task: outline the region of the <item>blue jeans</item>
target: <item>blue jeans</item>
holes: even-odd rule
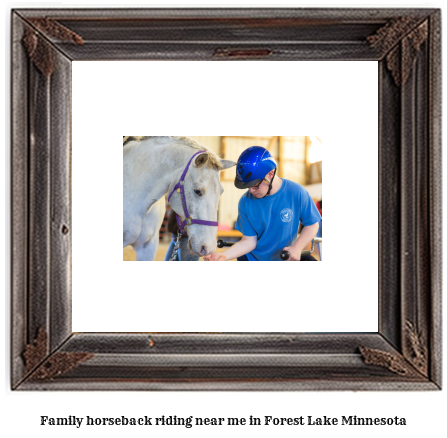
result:
[[[175,243],[175,241],[173,240],[171,240],[170,244],[167,251],[164,261],[169,261],[172,255],[174,249]],[[179,261],[180,254],[180,250],[179,250],[177,259],[174,261]]]
[[[181,239],[180,241],[180,245],[179,249],[177,253],[177,260],[174,261],[199,261],[200,257],[191,254],[187,248],[187,239]],[[175,244],[175,240],[171,240],[170,244],[167,251],[164,261],[169,261],[172,255],[174,248]]]

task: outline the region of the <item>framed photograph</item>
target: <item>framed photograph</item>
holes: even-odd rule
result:
[[[12,218],[12,290],[11,389],[20,390],[439,390],[442,386],[441,317],[441,26],[439,9],[19,9],[12,11]],[[93,121],[101,113],[98,82],[106,84],[103,97],[129,89],[129,101],[138,105],[129,65],[145,60],[139,84],[149,88],[158,106],[163,94],[171,100],[176,83],[187,77],[183,90],[203,88],[208,95],[230,89],[239,97],[249,81],[271,77],[279,88],[263,87],[267,79],[255,85],[263,101],[252,95],[252,108],[274,108],[276,94],[293,96],[293,73],[299,62],[319,64],[319,92],[314,100],[320,99],[325,85],[343,91],[345,86],[341,79],[335,84],[329,81],[340,63],[378,89],[372,116],[356,107],[359,119],[374,128],[355,144],[371,154],[358,172],[369,176],[358,185],[355,197],[356,222],[362,220],[362,204],[377,193],[373,230],[363,236],[371,258],[356,260],[351,293],[361,295],[374,288],[377,330],[349,331],[340,326],[316,330],[300,327],[297,303],[288,295],[261,295],[251,302],[241,293],[226,296],[224,288],[211,295],[208,285],[183,280],[199,278],[199,264],[186,264],[192,272],[163,271],[163,277],[177,282],[182,293],[175,296],[161,293],[164,284],[157,279],[146,302],[129,306],[132,287],[112,306],[114,264],[99,268],[101,259],[116,253],[116,264],[124,265],[120,247],[108,231],[108,222],[122,223],[122,173],[116,182],[120,195],[111,189],[113,160],[120,155],[121,137],[127,134],[251,134],[235,128],[235,122],[219,131],[187,132],[175,110],[192,111],[184,100],[173,104],[174,128],[153,126],[145,133],[141,124],[118,126],[114,118],[107,127],[116,139],[110,144],[106,131],[103,135],[107,150],[98,135],[84,141],[77,130],[83,119]],[[94,242],[95,262],[78,251],[80,236],[80,204],[75,181],[85,179],[94,196],[89,223],[97,232],[99,242]],[[326,292],[339,306],[326,305],[334,320],[346,318],[341,309],[363,319],[365,308],[356,308],[353,299],[341,305],[345,284],[333,279]],[[273,281],[281,288],[291,288],[297,275],[282,264]],[[325,259],[317,269],[335,266],[337,238],[325,244]],[[216,264],[208,267],[221,289],[232,273]],[[116,330],[107,328],[108,318],[123,322],[141,312],[142,329],[126,322]],[[308,132],[286,131],[269,124],[270,131],[260,128],[255,134],[319,134],[315,126]],[[374,61],[374,78],[355,70],[361,61]],[[79,324],[78,309],[82,308],[102,326]],[[324,169],[325,206],[330,203],[330,165]],[[186,73],[199,62],[203,67],[198,82]],[[88,63],[92,67],[82,85],[77,79]],[[347,180],[350,174],[344,170],[345,179],[332,179],[332,187]],[[351,114],[345,122],[353,128],[359,124]],[[245,321],[245,325],[224,325],[224,321]],[[343,277],[348,278],[349,260],[345,270],[337,268]],[[292,75],[278,77],[278,66]],[[311,271],[309,282],[323,274]],[[145,264],[126,264],[134,271]],[[204,294],[193,299],[193,287]],[[101,212],[94,209],[94,204],[104,202]],[[341,215],[337,231],[341,233],[344,226]],[[118,83],[115,74],[127,69]],[[258,127],[266,126],[269,119],[258,121]],[[279,325],[272,315],[288,322]],[[358,167],[354,157],[349,169]],[[119,117],[127,108],[119,107]],[[262,311],[259,302],[268,303]]]

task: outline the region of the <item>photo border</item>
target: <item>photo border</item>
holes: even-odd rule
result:
[[[11,389],[29,390],[433,390],[441,388],[442,193],[441,186],[441,11],[437,9],[40,9],[12,10],[12,144],[11,273],[12,301]],[[71,62],[75,60],[155,60],[159,59],[211,61],[354,60],[377,61],[379,82],[379,331],[375,333],[72,333],[71,320]]]

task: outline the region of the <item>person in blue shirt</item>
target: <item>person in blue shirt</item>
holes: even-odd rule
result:
[[[240,261],[279,261],[281,251],[286,250],[290,253],[289,261],[307,261],[316,260],[311,256],[305,259],[301,257],[301,253],[317,234],[321,217],[315,204],[308,192],[300,185],[292,181],[276,176],[277,164],[267,149],[257,146],[253,146],[244,151],[239,158],[236,168],[235,186],[240,189],[248,189],[239,201],[236,228],[243,234],[242,239],[226,251],[221,253],[215,252],[204,257],[204,261],[223,261],[237,258]],[[303,227],[300,234],[297,234],[301,223]]]

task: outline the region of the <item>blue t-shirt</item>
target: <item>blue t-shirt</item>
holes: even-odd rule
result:
[[[300,222],[305,226],[313,225],[321,220],[321,216],[313,200],[304,187],[292,181],[283,179],[282,186],[275,194],[259,199],[255,197],[248,191],[240,198],[238,209],[238,217],[236,225],[236,229],[246,236],[257,236],[257,246],[253,251],[247,254],[248,261],[280,261],[280,254],[283,249],[292,245],[296,241]]]

